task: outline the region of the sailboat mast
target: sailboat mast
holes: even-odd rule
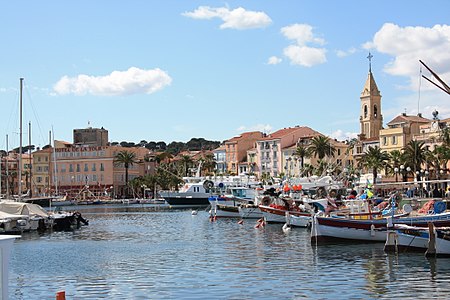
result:
[[[20,94],[19,113],[20,111],[19,120],[19,154],[18,175],[18,197],[19,201],[21,201],[22,195],[22,141],[22,112],[22,102],[23,82],[24,78],[20,78]]]
[[[6,159],[6,198],[9,199],[10,192],[9,189],[9,150],[8,139],[8,135],[6,135],[6,150],[7,154]]]
[[[28,150],[29,156],[29,163],[28,167],[29,173],[29,194],[30,192],[29,196],[31,199],[32,195],[32,174],[32,162],[31,137],[31,120],[29,123],[29,146]]]

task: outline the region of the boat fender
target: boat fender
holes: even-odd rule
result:
[[[370,232],[371,237],[374,237],[375,235],[375,226],[376,225],[372,224],[371,223]]]

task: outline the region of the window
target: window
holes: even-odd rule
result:
[[[100,165],[100,171],[104,171],[104,166],[102,162]]]
[[[69,166],[69,172],[73,172],[73,166],[71,163]]]
[[[80,164],[77,164],[76,167],[76,172],[80,172]]]
[[[92,171],[96,171],[96,163],[93,163],[92,166]]]
[[[86,162],[84,165],[84,171],[87,172],[88,170],[88,165]]]
[[[374,105],[374,118],[377,118],[377,107],[378,106]]]
[[[337,149],[337,152],[338,156],[341,155],[341,149]]]
[[[387,137],[383,137],[383,145],[387,145]]]
[[[367,118],[368,111],[367,106],[366,104],[364,107],[364,118]]]
[[[396,136],[392,136],[392,144],[395,145],[397,144],[397,141]]]

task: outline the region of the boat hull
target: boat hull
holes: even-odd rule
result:
[[[239,209],[238,211],[238,206],[219,204],[218,203],[212,211],[212,215],[217,218],[240,218]]]
[[[315,216],[313,222],[313,227],[311,233],[311,241],[321,241],[341,239],[346,240],[355,240],[381,242],[386,242],[386,237],[387,219],[371,219],[373,220],[327,217],[323,217]],[[450,227],[450,213],[439,214],[413,217],[405,217],[393,218],[392,221],[393,225],[400,224],[424,228],[428,227],[428,223],[431,222],[437,227]]]
[[[208,198],[203,198],[195,197],[189,198],[191,197],[167,197],[165,198],[164,198],[167,203],[172,206],[205,206],[205,207],[209,205],[209,203]]]
[[[244,219],[260,219],[264,217],[262,212],[259,208],[258,206],[239,206],[239,209],[238,207],[240,217]]]
[[[263,214],[265,222],[268,223],[282,223],[282,224],[286,223],[286,212],[288,212],[292,215],[297,216],[311,217],[311,214],[306,212],[293,211],[289,211],[275,208],[273,207],[260,205],[259,207]]]

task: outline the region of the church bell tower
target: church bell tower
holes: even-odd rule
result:
[[[373,57],[369,51],[369,56],[367,57],[369,60],[369,70],[368,77],[366,81],[362,92],[360,96],[361,103],[360,122],[360,130],[359,139],[361,140],[379,138],[379,132],[382,128],[381,101],[381,95],[375,82],[373,75],[371,71],[371,59]]]

